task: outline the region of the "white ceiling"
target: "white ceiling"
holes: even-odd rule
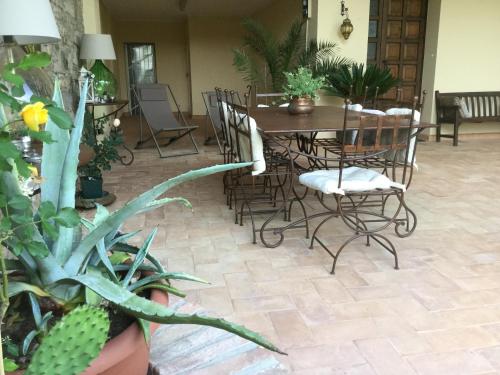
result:
[[[190,16],[237,16],[235,17],[249,16],[258,11],[264,8],[275,0],[102,0],[105,6],[114,19],[125,20],[138,20],[165,21],[183,18]],[[184,11],[180,10],[183,4],[185,4]]]

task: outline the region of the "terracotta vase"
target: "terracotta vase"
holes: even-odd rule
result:
[[[107,342],[100,354],[82,374],[83,375],[146,375],[149,363],[149,347],[144,339],[144,335],[137,323],[134,323],[118,336]],[[156,302],[164,305],[168,305],[168,295],[162,291],[154,290],[151,295],[151,299]],[[152,336],[160,324],[156,323],[150,323],[150,332]],[[7,375],[22,375],[25,371],[16,371]]]
[[[78,166],[80,167],[85,165],[89,163],[95,157],[95,153],[93,149],[89,146],[85,144],[80,144],[79,162]]]
[[[314,102],[312,99],[308,98],[296,98],[292,99],[288,107],[288,111],[291,115],[308,114],[312,113],[312,112],[314,108]]]

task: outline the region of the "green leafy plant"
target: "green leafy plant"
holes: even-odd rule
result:
[[[273,92],[280,92],[285,82],[284,72],[290,72],[301,66],[313,69],[319,63],[323,61],[330,61],[339,64],[349,63],[350,60],[336,56],[338,49],[335,43],[311,40],[307,44],[304,32],[304,23],[296,20],[291,26],[284,39],[280,40],[260,23],[247,17],[242,23],[246,33],[243,39],[245,45],[241,48],[233,49],[233,64],[238,71],[242,73],[245,80],[253,84],[264,85]],[[269,80],[270,84],[266,85]]]
[[[365,70],[364,64],[353,64],[350,66],[343,66],[329,70],[325,69],[323,72],[326,78],[325,89],[332,95],[351,99],[353,103],[359,103],[364,99],[366,94],[366,99],[373,99],[376,94],[380,96],[386,93],[392,88],[398,85],[399,80],[391,75],[391,71],[387,68],[383,69],[373,65],[368,65]]]
[[[78,172],[80,176],[99,178],[102,178],[102,170],[111,170],[111,163],[121,159],[116,148],[123,143],[123,140],[120,134],[112,130],[109,134],[104,136],[100,141],[97,137],[105,134],[105,127],[108,123],[108,118],[102,118],[96,121],[95,128],[92,119],[91,114],[87,112],[85,115],[84,126],[82,137],[82,142],[92,148],[95,154],[94,158],[86,165],[79,167]]]
[[[56,225],[63,227],[71,227],[79,224],[79,216],[73,208],[62,206],[58,213],[50,201],[34,210],[30,199],[24,195],[19,186],[19,181],[30,177],[35,174],[35,169],[23,160],[21,153],[12,142],[21,133],[49,144],[53,142],[51,134],[39,128],[37,117],[29,117],[30,125],[26,126],[22,113],[24,109],[37,107],[30,112],[37,111],[40,118],[44,117],[46,113],[54,119],[54,126],[67,130],[72,127],[72,118],[50,99],[34,96],[27,102],[20,98],[24,96],[24,78],[18,73],[35,68],[43,68],[50,63],[49,55],[40,51],[26,54],[19,62],[11,62],[1,68],[0,95],[0,243],[18,257],[19,261],[7,260],[4,248],[0,249],[0,268],[1,276],[0,299],[0,323],[3,321],[9,306],[9,294],[12,287],[9,283],[9,275],[12,271],[13,264],[20,264],[34,258],[46,256],[49,252],[45,242],[34,236],[34,228],[45,228],[48,238],[56,232]],[[2,348],[0,348],[0,373],[3,374],[5,370],[13,370],[17,366],[9,358],[4,361]]]
[[[317,99],[317,92],[323,85],[324,81],[324,77],[318,77],[314,78],[311,70],[303,67],[299,67],[296,72],[284,72],[287,82],[283,89],[285,96],[290,99],[298,98]]]
[[[30,199],[22,194],[18,182],[18,175],[31,170],[10,142],[9,134],[0,132],[0,221],[1,245],[15,257],[6,261],[4,251],[0,252],[0,269],[2,276],[0,295],[2,318],[9,305],[9,300],[16,300],[27,293],[32,306],[43,301],[49,311],[63,313],[85,304],[108,306],[136,318],[147,334],[148,322],[171,324],[197,324],[215,327],[233,333],[271,350],[280,352],[278,348],[262,336],[239,325],[224,320],[206,316],[181,314],[147,298],[147,291],[154,288],[180,295],[184,295],[170,284],[170,280],[190,280],[196,282],[205,282],[201,279],[182,273],[169,272],[148,252],[156,234],[156,229],[151,232],[142,246],[136,248],[126,242],[140,232],[122,233],[120,229],[125,221],[132,217],[177,202],[191,208],[190,202],[182,198],[161,197],[175,186],[209,175],[247,166],[251,163],[220,165],[191,171],[165,181],[136,197],[113,213],[98,205],[94,220],[80,219],[74,209],[79,148],[84,126],[85,102],[87,85],[83,85],[80,100],[72,126],[61,126],[60,121],[63,117],[49,110],[49,119],[43,131],[46,135],[40,139],[44,142],[41,167],[42,175],[40,202],[34,207]],[[60,86],[56,81],[53,103],[54,108],[62,108]],[[36,346],[44,341],[38,328],[30,345]],[[14,103],[16,108],[23,107],[7,92],[8,99],[2,103]],[[0,129],[7,123],[1,122]]]

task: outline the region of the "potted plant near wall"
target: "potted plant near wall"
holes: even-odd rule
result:
[[[147,367],[149,337],[157,324],[200,324],[222,329],[240,336],[279,353],[278,348],[258,334],[231,322],[206,316],[181,314],[167,308],[168,293],[184,296],[171,284],[171,280],[205,281],[185,273],[169,272],[148,252],[158,229],[153,229],[138,248],[127,243],[141,230],[123,233],[119,230],[127,219],[174,202],[190,205],[185,199],[161,197],[170,189],[182,183],[208,175],[246,166],[248,163],[217,166],[191,171],[163,182],[133,199],[113,213],[99,205],[93,219],[81,219],[75,209],[75,197],[79,148],[84,125],[86,84],[82,90],[74,121],[57,107],[61,105],[61,95],[57,82],[53,101],[34,96],[33,103],[23,102],[12,96],[12,88],[19,85],[16,73],[17,65],[11,65],[9,79],[0,85],[0,105],[12,108],[12,113],[20,113],[25,124],[34,127],[32,137],[43,141],[41,194],[38,203],[34,203],[19,188],[19,177],[34,173],[13,144],[4,119],[0,119],[0,241],[2,247],[0,254],[0,317],[4,324],[1,331],[3,352],[7,360],[0,363],[0,375],[6,369],[27,374],[76,375],[85,370],[85,374],[112,374],[143,375]],[[114,338],[108,341],[106,319],[110,320]],[[73,351],[84,348],[80,354]]]
[[[86,112],[85,119],[85,124],[82,138],[82,142],[94,150],[94,158],[85,165],[78,168],[78,173],[80,177],[81,198],[92,200],[101,198],[106,194],[103,190],[103,184],[102,171],[111,169],[111,163],[119,160],[120,157],[117,151],[117,147],[124,142],[118,132],[110,131],[108,135],[105,134],[108,121],[106,118],[101,118],[94,123],[90,114]]]
[[[299,20],[292,23],[284,38],[280,39],[262,24],[252,18],[245,18],[242,23],[245,33],[243,37],[243,47],[233,49],[233,64],[239,72],[243,74],[243,78],[248,82],[270,92],[279,93],[285,83],[285,77],[282,73],[292,71],[301,66],[314,70],[317,65],[321,63],[336,67],[351,63],[349,59],[339,56],[339,49],[335,43],[311,39],[306,43],[305,28],[305,21]]]
[[[386,68],[381,68],[375,65],[354,64],[337,67],[332,67],[327,64],[319,64],[317,71],[325,76],[325,90],[331,95],[343,98],[350,98],[353,103],[361,103],[366,100],[372,100],[385,94],[395,87],[399,84],[399,80],[392,75],[390,69]]]
[[[304,114],[310,114],[314,108],[314,100],[318,98],[317,92],[323,85],[324,81],[324,77],[321,76],[317,77],[313,77],[313,73],[310,69],[303,67],[299,67],[296,72],[285,72],[286,80],[287,81],[283,88],[284,95],[290,102],[288,108],[288,112],[293,115]]]

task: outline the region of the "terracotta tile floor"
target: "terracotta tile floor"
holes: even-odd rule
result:
[[[175,285],[189,292],[188,300],[267,335],[290,355],[281,359],[292,374],[500,374],[500,200],[498,196],[500,181],[500,137],[465,138],[459,147],[452,147],[448,141],[421,143],[417,157],[419,168],[407,197],[408,204],[417,212],[419,222],[414,236],[400,240],[391,235],[398,248],[401,270],[394,270],[392,257],[377,246],[367,247],[361,242],[352,244],[340,259],[336,276],[330,276],[331,258],[319,248],[309,250],[301,229],[289,232],[283,245],[275,249],[251,244],[250,226],[235,225],[232,212],[225,205],[220,174],[177,187],[169,196],[184,196],[193,203],[193,211],[175,204],[129,221],[125,229],[143,228],[142,239],[156,226],[160,227],[152,251],[170,270],[192,273],[209,281],[210,286],[182,282]],[[153,149],[137,151],[133,166],[116,166],[105,176],[106,188],[118,196],[115,208],[155,184],[187,170],[219,163],[221,159],[214,146],[202,147],[200,155],[160,160]],[[338,220],[330,226],[328,240],[335,242],[347,233]]]

